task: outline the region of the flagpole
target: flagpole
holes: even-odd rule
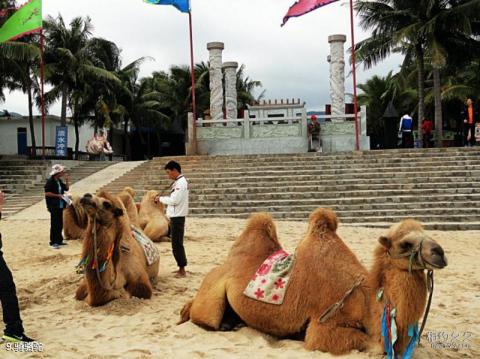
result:
[[[44,46],[43,27],[40,31],[40,57],[41,55],[40,64],[41,86],[41,96],[42,128],[42,158],[45,159],[45,112],[44,89]]]
[[[352,46],[351,44],[352,52],[352,62],[353,84],[354,103],[354,107],[355,135],[355,148],[358,152],[359,148],[359,132],[358,123],[357,100],[357,95],[356,72],[356,53],[355,49],[354,26],[354,19],[353,4],[353,0],[350,0],[350,7],[351,29],[351,38]]]
[[[195,78],[194,56],[193,47],[193,42],[192,19],[192,10],[190,5],[189,13],[188,11],[189,17],[189,26],[190,48],[190,53],[191,71],[192,93],[192,102],[193,122],[193,126],[192,133],[193,139],[189,139],[193,146],[194,151],[195,155],[197,150],[196,135],[196,120],[197,122],[196,104]]]

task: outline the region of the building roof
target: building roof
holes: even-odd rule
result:
[[[18,113],[14,112],[10,112],[7,110],[3,110],[1,111],[0,112],[0,117],[22,117],[22,115]]]

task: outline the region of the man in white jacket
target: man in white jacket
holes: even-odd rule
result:
[[[183,243],[185,227],[185,218],[188,214],[188,201],[189,193],[188,182],[181,172],[181,168],[180,164],[174,161],[171,161],[166,164],[164,168],[168,177],[174,181],[170,187],[171,192],[170,196],[158,196],[154,199],[157,203],[160,202],[167,205],[166,215],[170,218],[170,232],[172,243],[172,252],[179,268],[175,275],[178,278],[186,276],[185,268],[187,264],[187,260]]]

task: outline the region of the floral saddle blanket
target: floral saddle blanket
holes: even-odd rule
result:
[[[243,293],[248,297],[263,302],[272,304],[281,305],[283,302],[290,277],[291,271],[295,262],[295,256],[289,254],[283,250],[279,250],[268,257],[259,268],[254,275]]]
[[[150,239],[139,229],[133,225],[131,225],[132,233],[133,236],[144,250],[147,260],[148,265],[150,266],[160,258],[160,254],[159,251],[151,239]]]

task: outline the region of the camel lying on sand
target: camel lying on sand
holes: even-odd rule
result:
[[[151,190],[146,192],[141,201],[139,215],[140,227],[149,238],[155,242],[157,242],[168,235],[169,220],[165,213],[165,208],[163,204],[154,202],[155,197],[159,194],[157,191]]]
[[[134,200],[135,196],[135,191],[130,187],[125,187],[117,196],[122,202],[126,209],[128,217],[129,217],[131,224],[136,225],[134,226],[140,227],[139,218],[137,207]]]
[[[337,218],[333,210],[319,209],[310,214],[308,232],[296,249],[295,261],[282,305],[274,305],[258,301],[245,296],[243,292],[254,274],[267,257],[281,248],[272,218],[266,214],[257,214],[252,216],[243,232],[233,245],[224,264],[212,269],[204,279],[196,296],[182,308],[180,323],[190,320],[198,325],[215,330],[220,329],[225,314],[232,311],[249,326],[263,332],[279,337],[289,337],[304,334],[305,347],[310,350],[319,350],[339,355],[354,350],[383,351],[383,341],[381,333],[382,317],[387,302],[395,309],[398,339],[394,345],[395,353],[402,355],[409,341],[408,327],[419,321],[425,308],[427,294],[425,269],[440,269],[447,265],[443,249],[423,231],[421,224],[413,220],[407,220],[393,226],[386,236],[380,238],[374,254],[374,265],[368,272],[337,234]],[[333,304],[345,297],[342,307],[325,315]],[[378,300],[377,293],[383,293]]]
[[[72,196],[72,205],[68,206],[63,212],[63,228],[65,239],[71,240],[82,239],[88,224],[88,217],[83,207],[80,203],[80,196]]]
[[[87,194],[82,197],[81,203],[90,218],[83,245],[82,256],[82,262],[85,275],[78,288],[76,294],[76,300],[86,300],[90,306],[100,306],[114,299],[128,295],[143,298],[150,298],[152,294],[152,282],[156,279],[159,269],[159,259],[148,266],[146,254],[138,242],[133,237],[129,219],[125,214],[125,208],[119,199],[106,192],[101,192],[96,195]]]

